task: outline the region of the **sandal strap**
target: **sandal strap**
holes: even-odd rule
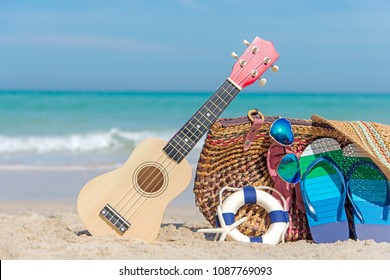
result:
[[[347,194],[350,201],[357,216],[361,223],[364,223],[364,219],[362,214],[360,210],[354,202],[353,203],[351,191],[349,186],[349,182],[353,174],[359,166],[366,166],[371,168],[379,172],[384,179],[386,183],[386,198],[383,209],[383,220],[387,220],[389,216],[390,196],[390,189],[389,182],[387,178],[379,167],[375,164],[371,162],[360,160],[356,162],[355,162],[348,171],[346,175],[347,185]]]
[[[346,186],[345,179],[342,173],[335,162],[330,158],[326,156],[322,156],[318,158],[317,158],[313,161],[310,164],[307,168],[306,171],[303,176],[301,182],[301,191],[303,199],[308,208],[308,212],[311,217],[316,221],[318,221],[318,218],[314,208],[308,196],[307,195],[305,187],[305,180],[307,176],[311,171],[313,169],[320,163],[322,162],[326,162],[327,163],[334,168],[340,178],[342,182],[342,190],[341,199],[339,203],[337,214],[337,219],[339,222],[344,211],[344,206],[347,194],[346,190]]]

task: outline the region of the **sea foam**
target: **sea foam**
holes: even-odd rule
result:
[[[29,153],[38,153],[75,152],[111,151],[120,150],[124,148],[133,147],[146,138],[157,137],[167,141],[173,132],[163,131],[165,132],[149,131],[124,131],[114,128],[113,128],[105,132],[92,132],[77,134],[60,135],[16,136],[0,135],[0,154]]]

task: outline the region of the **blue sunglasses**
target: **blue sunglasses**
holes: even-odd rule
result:
[[[301,175],[299,161],[298,157],[294,153],[286,154],[282,158],[278,165],[277,170],[276,170],[280,178],[286,182],[291,184],[295,184],[300,181]],[[279,144],[283,146],[291,146],[294,141],[294,135],[292,129],[291,122],[284,118],[279,118],[272,123],[269,133],[270,137],[274,140]]]
[[[294,140],[294,135],[292,129],[291,122],[284,118],[279,118],[273,122],[270,128],[269,134],[275,141],[284,146],[290,146],[293,144]]]

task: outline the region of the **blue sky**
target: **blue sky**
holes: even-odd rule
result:
[[[93,0],[70,0],[64,1],[42,0],[0,0],[0,89],[104,90],[187,91],[215,91],[229,74],[234,61],[230,56],[231,51],[241,54],[245,48],[241,39],[252,40],[256,35],[273,42],[280,55],[278,63],[281,70],[277,73],[265,73],[268,82],[264,90],[253,85],[245,91],[301,92],[390,92],[390,0],[367,1],[353,0],[287,0],[283,1],[177,0],[144,1],[120,0],[107,1]]]

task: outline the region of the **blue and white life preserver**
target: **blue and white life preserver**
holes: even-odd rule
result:
[[[282,195],[274,189],[267,187],[257,187],[247,186],[239,189],[226,187],[221,190],[220,195],[220,202],[223,219],[226,225],[232,225],[235,221],[235,214],[242,205],[247,204],[256,204],[264,208],[268,212],[270,220],[270,226],[267,232],[258,237],[252,237],[244,235],[235,227],[229,234],[230,238],[236,241],[249,242],[256,242],[273,245],[277,245],[281,240],[284,241],[284,236],[289,224],[289,218],[288,211],[286,211],[286,203]],[[279,195],[284,203],[284,207],[279,203],[277,199],[267,192],[260,190],[262,189],[268,189],[274,191]],[[233,193],[222,202],[222,193],[226,190],[237,190]]]

